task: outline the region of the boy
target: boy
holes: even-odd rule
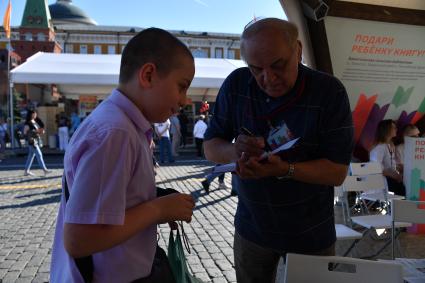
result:
[[[187,47],[170,33],[160,29],[150,28],[139,33],[128,42],[122,55],[118,88],[83,122],[73,136],[64,158],[64,170],[63,187],[69,189],[69,200],[63,193],[60,206],[52,254],[51,275],[51,282],[84,282],[81,272],[77,267],[75,259],[92,256],[93,268],[93,282],[130,282],[150,276],[157,244],[156,239],[156,224],[181,220],[190,222],[194,205],[192,196],[184,194],[173,194],[157,198],[150,145],[152,134],[151,124],[165,121],[185,103],[186,94],[194,75],[194,59]]]

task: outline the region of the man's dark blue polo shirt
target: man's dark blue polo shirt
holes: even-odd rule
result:
[[[258,136],[267,137],[271,130],[285,122],[294,137],[301,137],[297,151],[286,158],[295,163],[310,160],[325,159],[342,164],[349,164],[353,147],[353,126],[349,102],[345,88],[335,77],[299,65],[298,77],[294,87],[289,93],[278,98],[269,97],[258,86],[248,68],[240,68],[231,73],[223,84],[218,94],[211,121],[204,140],[221,138],[230,142],[240,134],[241,127],[245,127]],[[334,191],[332,186],[310,184],[292,180],[280,180],[274,177],[251,180],[243,180],[235,175],[239,199],[235,220],[236,231],[244,238],[257,244],[283,252],[312,252],[327,248],[336,241],[333,207]]]

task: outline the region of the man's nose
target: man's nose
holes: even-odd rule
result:
[[[275,73],[269,70],[265,70],[264,73],[264,82],[267,83],[273,83],[276,79],[277,77]]]

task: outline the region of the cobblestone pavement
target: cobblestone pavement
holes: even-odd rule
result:
[[[0,282],[48,282],[51,248],[57,211],[61,192],[60,183],[62,169],[54,169],[51,174],[44,176],[41,170],[33,170],[39,176],[33,177],[23,176],[23,170],[0,170]],[[191,225],[185,224],[185,231],[188,237],[192,253],[186,255],[192,274],[206,282],[236,282],[233,261],[233,238],[234,230],[233,221],[238,197],[230,197],[230,190],[217,190],[217,180],[211,184],[211,191],[208,196],[201,188],[201,181],[211,166],[208,162],[198,160],[194,161],[184,160],[176,163],[171,166],[163,166],[158,169],[157,182],[159,186],[174,188],[182,192],[191,193],[196,200],[196,207]],[[413,257],[417,256],[425,257],[425,237],[421,236],[402,235],[402,246],[408,250],[408,256]],[[160,246],[165,247],[168,241],[169,231],[168,225],[160,225]],[[375,242],[366,242],[359,247],[359,253],[370,251],[374,249]],[[341,254],[350,243],[341,243],[337,242],[337,254]],[[225,181],[230,187],[230,175],[227,174]],[[282,265],[279,272],[281,279]],[[388,252],[383,256],[388,258]]]
[[[3,282],[47,282],[49,277],[50,257],[55,221],[60,194],[60,176],[63,170],[55,170],[47,176],[42,175],[41,170],[34,170],[33,172],[40,175],[39,177],[23,176],[23,170],[13,170],[9,171],[3,170],[0,175],[0,276]]]
[[[60,185],[62,169],[56,169],[45,177],[41,170],[33,170],[38,176],[23,176],[23,170],[0,170],[0,282],[48,282],[52,243],[56,216],[61,192]],[[171,166],[163,166],[158,169],[157,182],[159,186],[174,188],[182,192],[191,193],[197,201],[192,223],[184,225],[191,249],[191,254],[186,255],[192,273],[202,280],[216,282],[236,282],[233,266],[233,217],[236,207],[237,197],[230,197],[230,191],[218,190],[216,181],[211,184],[211,191],[209,195],[205,194],[200,183],[210,167],[210,163],[203,161],[189,161],[185,160]],[[165,247],[168,242],[169,230],[168,225],[160,225],[160,245]],[[230,187],[230,174],[226,175],[226,182]]]

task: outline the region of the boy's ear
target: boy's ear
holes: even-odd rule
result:
[[[139,69],[138,74],[138,80],[140,85],[145,88],[149,88],[152,86],[153,78],[156,73],[157,70],[155,65],[152,63],[146,63]]]

